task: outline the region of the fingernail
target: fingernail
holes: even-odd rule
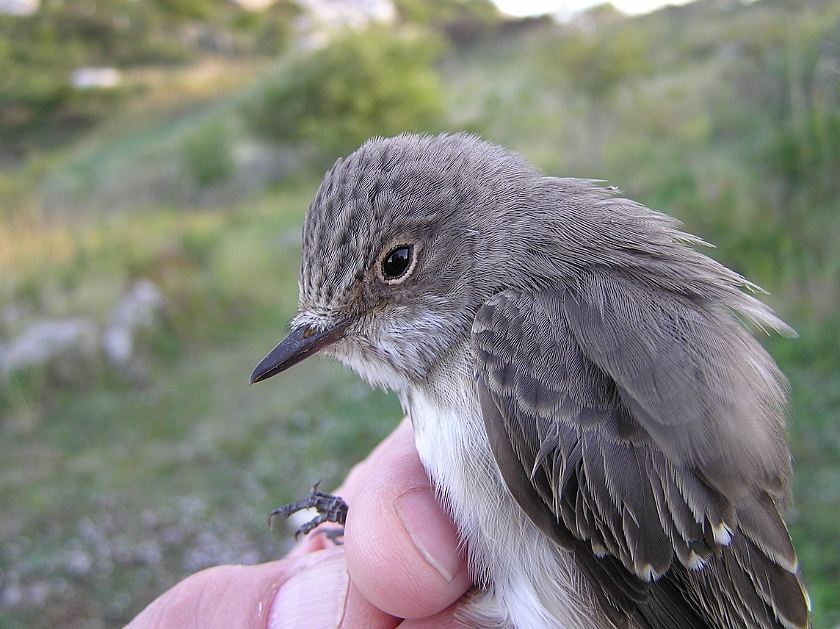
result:
[[[459,549],[459,540],[453,524],[436,500],[430,486],[414,488],[397,497],[394,502],[395,510],[408,534],[424,559],[442,575],[447,582],[451,582],[460,569],[463,562]]]
[[[343,615],[349,582],[343,552],[334,552],[330,555],[298,573],[285,582],[276,594],[271,606],[266,627],[268,629],[298,629],[302,627],[310,627],[314,629],[333,629],[339,626]]]

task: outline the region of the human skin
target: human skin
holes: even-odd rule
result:
[[[126,629],[214,629],[340,628],[347,629],[425,629],[464,628],[454,617],[454,604],[472,585],[456,531],[447,514],[439,506],[416,451],[410,422],[406,419],[362,462],[355,466],[336,493],[350,504],[342,546],[336,546],[323,535],[312,533],[301,541],[284,559],[255,566],[217,566],[192,575],[157,598],[128,625]]]

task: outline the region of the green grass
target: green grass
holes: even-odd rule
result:
[[[218,345],[212,350],[188,348],[143,390],[107,389],[85,394],[63,392],[55,402],[55,411],[46,413],[35,434],[7,437],[0,448],[4,466],[0,503],[15,505],[14,515],[2,517],[4,579],[18,579],[32,590],[40,583],[56,589],[50,597],[57,606],[52,617],[37,605],[19,608],[19,618],[32,626],[69,626],[70,620],[103,617],[111,624],[123,624],[161,591],[194,570],[220,563],[252,563],[280,557],[289,547],[289,532],[269,533],[266,516],[275,507],[297,499],[317,480],[334,487],[350,468],[394,427],[400,414],[394,398],[368,389],[348,374],[323,362],[310,363],[259,389],[246,386],[249,370],[280,334],[282,326]],[[120,610],[110,609],[115,599],[126,601]]]

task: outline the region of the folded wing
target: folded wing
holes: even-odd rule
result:
[[[505,291],[492,298],[477,314],[473,328],[475,373],[484,419],[496,460],[515,499],[538,527],[561,547],[572,552],[604,608],[618,627],[633,619],[638,625],[654,627],[809,627],[808,604],[793,548],[781,515],[791,472],[783,425],[784,384],[772,360],[731,315],[667,292],[641,289],[630,278],[592,276],[571,287],[530,292]]]

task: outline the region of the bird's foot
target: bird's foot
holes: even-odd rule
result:
[[[338,496],[322,492],[317,489],[319,482],[315,484],[307,497],[300,501],[282,506],[271,513],[269,519],[269,527],[272,528],[274,517],[281,516],[286,518],[299,511],[312,508],[318,512],[317,516],[300,527],[295,533],[295,539],[307,534],[324,522],[331,522],[339,524],[341,528],[322,530],[323,534],[335,544],[341,544],[338,538],[343,536],[347,513],[349,508],[346,502]]]

